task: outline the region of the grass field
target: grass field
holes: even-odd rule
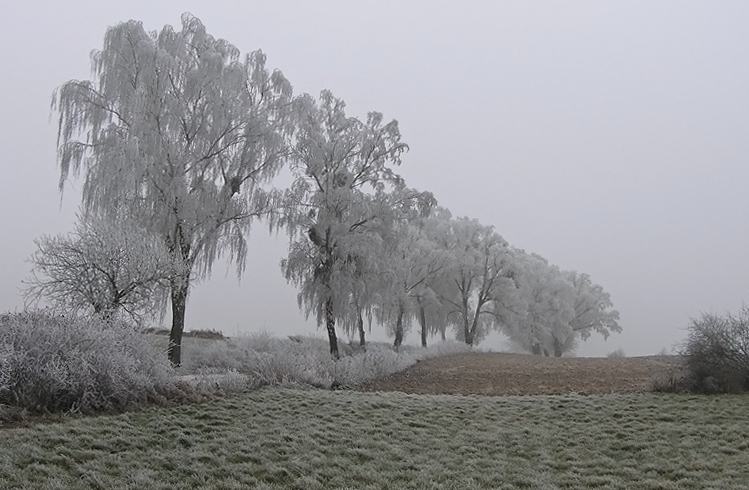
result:
[[[130,488],[134,489],[211,488],[297,488],[306,490],[336,488],[378,489],[569,488],[749,489],[749,396],[640,395],[485,397],[264,388],[208,402],[165,409],[154,408],[112,416],[80,418],[26,428],[0,430],[0,488]]]

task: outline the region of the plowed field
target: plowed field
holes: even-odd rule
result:
[[[666,373],[676,365],[678,358],[671,356],[656,356],[621,358],[556,358],[517,354],[491,353],[469,353],[446,356],[420,362],[405,371],[375,382],[366,384],[362,389],[366,391],[393,391],[422,394],[530,395],[537,394],[564,394],[568,393],[589,394],[624,393],[646,391],[653,376]]]

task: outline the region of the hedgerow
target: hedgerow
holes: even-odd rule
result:
[[[246,388],[273,385],[288,385],[324,388],[351,388],[365,382],[401,371],[420,360],[471,350],[462,342],[442,342],[426,349],[404,346],[397,353],[387,344],[369,343],[366,352],[358,351],[342,343],[339,350],[344,356],[337,361],[330,357],[327,341],[321,338],[300,336],[278,338],[264,332],[230,339],[191,339],[183,343],[183,364],[177,371],[171,366],[153,334],[145,334],[124,323],[103,322],[94,318],[54,315],[44,310],[0,314],[0,420],[15,417],[19,410],[31,413],[53,413],[68,412],[93,413],[124,410],[154,403],[201,400],[219,393],[242,391]]]
[[[397,353],[387,344],[369,343],[366,352],[357,352],[345,345],[340,346],[339,351],[345,354],[338,361],[331,359],[327,340],[313,337],[295,336],[284,339],[274,337],[267,333],[258,333],[249,335],[215,342],[209,345],[191,344],[183,345],[184,360],[182,368],[186,373],[202,375],[214,375],[221,372],[234,372],[246,375],[250,386],[259,386],[288,384],[307,385],[321,388],[354,387],[366,381],[387,376],[405,369],[418,361],[452,353],[465,352],[471,349],[463,342],[442,342],[425,349],[418,347],[403,347]]]

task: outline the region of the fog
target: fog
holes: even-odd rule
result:
[[[245,53],[260,48],[268,55],[267,66],[280,69],[299,93],[328,89],[347,102],[348,114],[362,117],[372,109],[399,121],[401,134],[410,147],[399,170],[409,186],[429,191],[456,216],[468,216],[492,225],[512,245],[541,255],[560,267],[588,273],[610,293],[624,330],[605,341],[597,335],[579,347],[577,355],[604,355],[621,347],[627,355],[651,355],[680,341],[689,319],[703,312],[737,311],[749,297],[749,195],[746,191],[749,174],[749,4],[742,2],[496,2],[370,1],[352,2],[26,1],[3,7],[0,137],[1,158],[0,213],[0,311],[23,309],[20,284],[28,274],[34,237],[70,231],[77,211],[81,181],[72,177],[58,193],[59,170],[56,160],[56,119],[49,106],[53,90],[68,80],[90,78],[89,52],[100,49],[107,26],[130,19],[140,19],[148,30],[179,24],[183,11],[199,17],[213,36],[227,39]],[[296,333],[323,334],[298,311],[295,289],[284,281],[278,265],[286,250],[287,237],[270,235],[263,223],[257,223],[249,243],[249,262],[240,283],[229,265],[217,263],[212,278],[194,287],[187,309],[187,329],[214,328],[233,335],[264,329],[282,335]],[[495,334],[481,346],[502,349],[502,338]],[[417,343],[415,327],[405,343]],[[385,339],[384,333],[375,328],[372,338]]]

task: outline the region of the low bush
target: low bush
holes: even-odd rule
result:
[[[612,359],[619,358],[624,358],[627,356],[622,348],[620,348],[607,354],[607,357]]]
[[[688,335],[681,352],[693,391],[708,393],[734,393],[749,390],[749,308],[744,307],[738,315],[703,314],[700,318],[691,320],[688,330]]]
[[[406,352],[413,356],[416,361],[420,361],[448,355],[464,353],[471,351],[471,347],[463,342],[453,341],[444,341],[432,344],[425,348],[413,346],[406,347]]]
[[[74,411],[89,413],[122,409],[146,403],[162,403],[171,395],[181,396],[173,371],[162,353],[158,352],[146,338],[127,325],[110,323],[70,316],[56,316],[44,311],[0,314],[0,404],[22,409],[35,413],[44,413]]]
[[[296,336],[285,339],[276,338],[267,333],[259,333],[240,337],[217,341],[209,345],[184,344],[182,372],[188,376],[214,375],[220,372],[234,372],[248,376],[248,385],[258,386],[290,384],[305,385],[323,388],[353,387],[370,380],[384,377],[403,370],[420,360],[471,350],[464,342],[443,342],[426,348],[401,346],[400,352],[395,352],[388,344],[368,343],[366,351],[356,352],[352,349],[342,347],[340,351],[344,354],[338,361],[331,359],[327,341],[316,337]]]
[[[687,371],[684,366],[680,364],[665,372],[656,374],[650,381],[649,386],[649,391],[664,393],[683,393],[693,391],[693,384]]]
[[[671,351],[665,347],[664,347],[655,355],[662,356],[668,356],[672,355]]]
[[[225,338],[222,332],[218,331],[214,329],[198,329],[196,330],[191,330],[184,333],[184,337],[189,337],[212,340],[223,339]]]
[[[252,386],[252,381],[250,377],[231,369],[227,371],[217,370],[203,370],[201,373],[192,375],[184,375],[180,377],[180,383],[188,387],[187,392],[192,394],[192,398],[200,397],[209,398],[218,393],[235,393],[244,391],[247,388]]]
[[[152,338],[123,323],[104,323],[96,319],[54,315],[46,311],[0,314],[0,419],[16,418],[19,413],[52,413],[69,412],[92,413],[126,409],[153,403],[201,401],[220,393],[241,391],[248,387],[275,385],[292,385],[324,388],[351,387],[401,371],[421,360],[471,350],[462,342],[442,342],[426,348],[404,346],[396,353],[389,344],[370,343],[364,353],[340,343],[341,360],[331,360],[327,341],[318,337],[300,336],[281,339],[264,332],[235,338],[196,339],[183,343],[183,365],[175,372]]]

